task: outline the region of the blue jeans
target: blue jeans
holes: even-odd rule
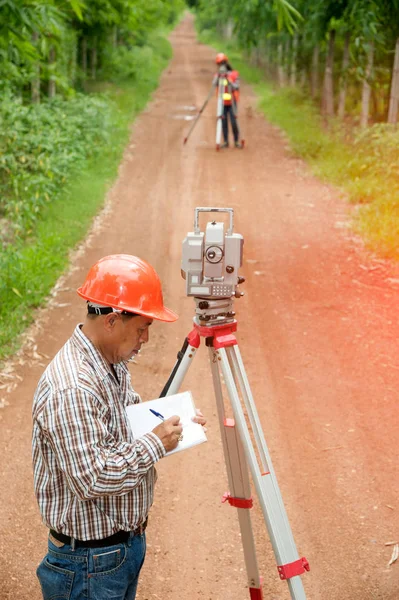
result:
[[[49,540],[47,554],[37,569],[37,575],[41,585],[44,600],[135,600],[139,574],[144,561],[146,549],[146,539],[144,534],[135,536],[131,535],[128,542],[102,548],[86,548],[78,547],[74,550],[67,544],[59,548]]]
[[[239,143],[239,131],[236,116],[232,105],[224,105],[224,108],[222,120],[222,126],[224,141],[226,143],[228,143],[228,120],[230,116],[230,119],[235,143]]]

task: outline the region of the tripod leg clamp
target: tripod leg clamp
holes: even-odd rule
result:
[[[232,497],[229,492],[226,492],[223,496],[222,503],[228,502],[231,506],[238,508],[244,508],[249,509],[253,507],[253,502],[252,498],[247,499],[243,498],[240,498]]]
[[[195,328],[188,334],[187,339],[189,345],[195,348],[199,348],[200,344],[200,334]]]
[[[279,574],[281,580],[289,579],[295,576],[302,575],[306,571],[310,571],[310,567],[309,563],[306,558],[302,557],[296,561],[282,565],[277,567]]]

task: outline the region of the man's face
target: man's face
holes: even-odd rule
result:
[[[137,355],[140,350],[142,345],[148,341],[149,337],[149,333],[148,329],[153,320],[149,317],[137,316],[130,318],[124,318],[119,314],[116,319],[112,346],[113,362],[114,364],[122,360],[126,361]]]

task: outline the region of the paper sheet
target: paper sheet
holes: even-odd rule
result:
[[[150,408],[161,414],[166,419],[174,415],[178,415],[183,426],[183,440],[179,442],[176,448],[166,454],[169,455],[197,445],[207,441],[206,435],[202,426],[192,421],[192,417],[196,415],[195,405],[190,391],[189,391],[128,406],[126,410],[134,437],[136,439],[153,430],[162,421],[151,412]]]

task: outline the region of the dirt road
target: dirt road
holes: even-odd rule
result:
[[[0,600],[40,600],[35,570],[46,549],[46,530],[41,524],[33,492],[30,454],[31,404],[35,386],[44,367],[84,316],[85,307],[75,292],[89,268],[101,256],[119,251],[139,255],[154,265],[163,280],[166,302],[181,315],[177,324],[154,325],[151,340],[133,370],[134,385],[146,400],[158,395],[174,363],[176,353],[191,327],[193,303],[186,295],[180,273],[181,241],[192,226],[194,206],[232,206],[236,211],[236,230],[245,236],[244,257],[245,297],[235,303],[239,324],[238,339],[299,552],[310,560],[311,572],[303,577],[308,600],[397,600],[399,596],[399,562],[388,567],[393,547],[384,544],[399,541],[398,414],[399,364],[398,355],[398,269],[370,257],[348,228],[350,211],[339,193],[314,178],[301,161],[291,156],[282,136],[255,111],[256,100],[250,88],[243,83],[240,119],[247,145],[245,150],[214,151],[214,105],[208,107],[186,147],[181,144],[188,129],[193,106],[200,107],[208,91],[213,73],[214,51],[196,42],[190,17],[172,35],[174,57],[151,104],[133,126],[131,141],[107,204],[86,243],[72,258],[71,271],[59,282],[47,309],[40,311],[23,349],[8,370],[0,374],[0,421],[0,553]],[[208,444],[160,462],[156,499],[148,528],[148,553],[137,600],[243,600],[249,598],[235,508],[220,503],[227,484],[207,356],[204,347],[184,384],[209,419]],[[252,510],[265,600],[288,600],[288,586],[278,579],[274,559],[258,505]]]

